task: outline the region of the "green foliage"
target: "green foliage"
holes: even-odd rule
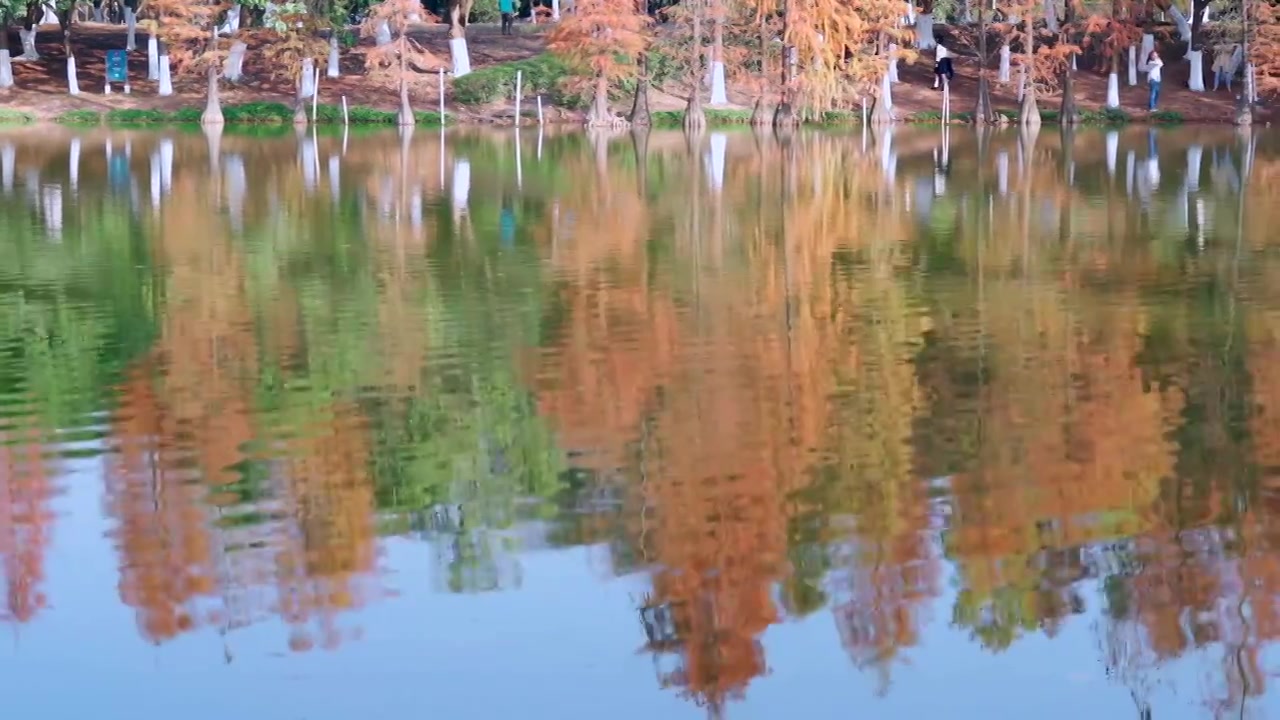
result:
[[[571,72],[562,60],[547,52],[528,59],[480,69],[453,81],[453,94],[456,101],[465,105],[481,105],[513,97],[516,73],[521,71],[524,96],[546,95],[555,101],[560,98],[563,81],[572,76]]]
[[[229,124],[236,123],[292,123],[294,113],[293,109],[281,103],[263,102],[252,102],[243,104],[223,105],[224,120]]]
[[[468,20],[471,23],[495,23],[500,21],[500,14],[498,0],[474,0]]]
[[[1149,115],[1152,122],[1162,124],[1182,124],[1185,120],[1184,116],[1179,111],[1165,110],[1156,110]]]
[[[9,124],[34,122],[35,117],[29,113],[12,109],[0,108],[0,124]]]
[[[939,111],[922,111],[913,114],[907,118],[907,122],[920,123],[938,123],[942,122],[942,113]],[[951,117],[953,122],[973,122],[973,112],[952,112]]]
[[[1090,110],[1080,111],[1079,116],[1081,124],[1089,124],[1112,125],[1126,124],[1130,122],[1131,118],[1124,110],[1116,108],[1108,108],[1098,111]]]
[[[826,125],[859,124],[862,122],[861,111],[835,110],[828,110],[823,112],[815,118],[811,118],[808,122]]]
[[[746,110],[704,109],[708,126],[740,125],[750,123],[752,111]],[[656,126],[682,126],[684,111],[653,111],[652,116],[652,123]]]
[[[64,124],[99,124],[102,119],[102,115],[96,111],[90,110],[74,110],[63,113],[56,118],[56,122]]]

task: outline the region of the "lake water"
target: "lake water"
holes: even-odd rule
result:
[[[1224,129],[1182,130],[975,135],[970,129],[800,134],[783,144],[745,132],[603,137],[526,130],[310,135],[31,129],[0,132],[0,667],[12,718],[630,718],[1203,717],[1276,717],[1280,664],[1280,141]]]

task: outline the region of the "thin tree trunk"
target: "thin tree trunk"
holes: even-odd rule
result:
[[[773,120],[775,129],[795,127],[797,120],[795,110],[792,104],[792,88],[795,53],[795,46],[790,40],[789,34],[791,30],[791,17],[794,0],[783,0],[783,48],[781,62],[781,89],[779,103],[775,109]]]
[[[647,50],[641,52],[638,57],[639,75],[636,86],[632,109],[628,119],[633,127],[649,127],[651,123],[651,114],[649,104],[649,91],[650,87],[649,68],[649,56]]]
[[[757,96],[750,122],[753,127],[760,127],[768,125],[770,121],[767,111],[766,104],[767,80],[769,71],[768,62],[768,37],[764,14],[760,12],[758,17],[759,45],[761,69],[761,84],[760,91]]]
[[[987,40],[988,29],[985,3],[978,6],[978,26],[979,30],[978,47],[979,60],[978,77],[978,87],[974,115],[974,122],[978,125],[986,125],[995,123],[994,113],[991,104],[987,66],[988,65]]]
[[[699,132],[706,128],[706,119],[703,111],[700,91],[702,72],[703,39],[702,32],[702,21],[705,0],[692,0],[691,5],[693,16],[692,20],[693,38],[691,53],[691,91],[683,120],[684,129],[689,132]]]
[[[9,38],[9,25],[11,18],[7,16],[0,17],[0,89],[12,87],[14,83],[13,78],[11,59],[11,48]]]
[[[1073,62],[1067,62],[1062,73],[1062,94],[1060,108],[1060,123],[1064,125],[1074,125],[1078,120],[1078,116],[1074,94],[1074,81],[1075,67]],[[1065,43],[1069,40],[1068,35],[1075,20],[1075,9],[1073,0],[1067,0],[1059,37],[1059,43]]]
[[[59,19],[63,26],[64,48],[66,59],[66,70],[68,93],[74,96],[80,93],[76,60],[73,44],[73,29],[74,17],[72,11],[68,10],[59,14]]]
[[[728,104],[726,84],[726,73],[723,50],[724,42],[724,19],[725,7],[724,0],[713,0],[715,15],[713,22],[713,35],[710,70],[711,74],[711,89],[710,104],[715,105],[723,105]]]

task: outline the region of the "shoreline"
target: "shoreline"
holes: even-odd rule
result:
[[[397,111],[363,106],[348,106],[344,122],[343,107],[329,104],[307,106],[307,123],[295,123],[293,109],[283,102],[260,102],[223,104],[224,126],[247,127],[307,127],[313,125],[332,127],[397,127]],[[145,108],[75,109],[53,114],[22,107],[0,108],[0,126],[31,125],[154,127],[199,125],[204,106],[189,106],[176,109]],[[1173,110],[1135,116],[1123,111],[1082,111],[1075,127],[1170,126],[1186,125],[1235,127],[1234,119],[1211,121],[1200,118],[1186,119]],[[472,113],[446,111],[443,119],[438,111],[415,111],[417,126],[513,127],[517,124],[511,113]],[[863,125],[860,112],[828,111],[800,121],[804,127],[846,127]],[[708,127],[750,127],[751,110],[707,108],[705,112]],[[547,116],[540,123],[537,116],[523,113],[519,126],[586,127],[581,113],[561,111]],[[942,125],[943,121],[938,111],[920,111],[898,118],[889,126]],[[679,110],[658,110],[651,113],[651,128],[668,129],[681,127],[684,113]],[[1018,128],[1017,111],[999,110],[994,128]],[[957,112],[947,125],[972,126],[972,112]],[[1042,110],[1041,125],[1061,125],[1057,110]],[[1269,127],[1270,123],[1254,122]]]

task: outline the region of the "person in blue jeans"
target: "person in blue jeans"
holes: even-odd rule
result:
[[[1161,86],[1163,62],[1156,51],[1154,50],[1149,54],[1147,71],[1150,90],[1149,105],[1149,111],[1156,111]]]

